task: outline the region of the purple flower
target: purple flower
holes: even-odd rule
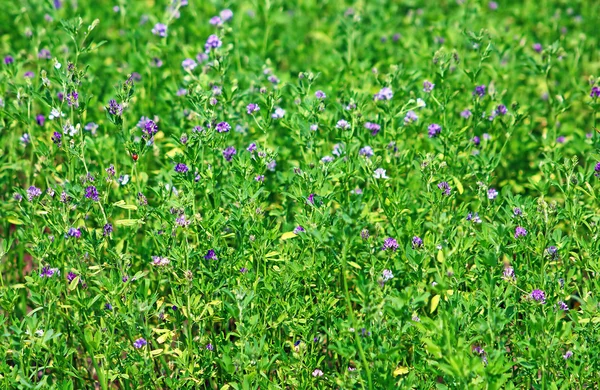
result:
[[[566,141],[566,137],[564,136],[559,136],[558,138],[557,136],[556,142],[560,144],[562,144]]]
[[[134,348],[139,349],[140,349],[147,345],[147,341],[143,338],[138,338],[133,344]]]
[[[45,49],[41,49],[38,53],[38,58],[41,59],[45,59],[47,60],[52,58],[50,51],[48,49],[44,48]]]
[[[527,232],[525,228],[519,226],[515,228],[514,238],[516,239],[520,237],[523,237],[527,235]]]
[[[274,160],[270,160],[266,165],[267,169],[271,171],[275,171],[276,163],[276,161]]]
[[[214,16],[209,20],[209,24],[210,24],[214,26],[220,26],[223,24],[222,19],[218,16]]]
[[[206,349],[210,351],[213,351],[214,349],[213,345],[210,343],[206,345]]]
[[[475,89],[472,94],[474,95],[472,96],[478,96],[476,97],[482,98],[485,96],[486,92],[486,86],[484,85],[478,85],[480,86],[476,86]]]
[[[204,257],[205,260],[218,260],[218,257],[217,257],[214,249],[209,249]]]
[[[40,277],[45,277],[49,278],[53,276],[55,274],[60,274],[60,272],[58,268],[52,268],[45,266],[47,267],[43,267],[40,273]]]
[[[229,9],[223,9],[219,14],[219,15],[224,22],[226,22],[233,18],[233,12]]]
[[[516,280],[516,279],[513,267],[509,266],[506,266],[504,269],[502,278],[507,281],[512,281]]]
[[[62,142],[61,143],[62,135],[62,134],[58,132],[54,131],[56,132],[53,133],[52,140],[59,148],[61,146]]]
[[[382,168],[379,168],[375,169],[373,176],[376,179],[386,179],[389,177],[387,176],[386,175],[386,170]]]
[[[593,86],[590,93],[590,97],[595,98],[596,98],[600,97],[600,87],[598,86]]]
[[[123,112],[123,107],[122,105],[117,103],[116,100],[112,99],[109,101],[108,110],[109,114],[119,116],[121,116]]]
[[[415,248],[422,247],[423,245],[423,241],[420,237],[416,236],[415,235],[412,239],[412,247]]]
[[[305,232],[305,229],[301,226],[300,225],[296,226],[293,230],[294,235],[295,234],[299,234]]]
[[[99,195],[97,190],[95,186],[87,186],[85,190],[85,197],[94,201],[99,201]]]
[[[308,195],[307,199],[307,203],[313,205],[314,205],[314,199],[315,195],[316,194],[312,193]]]
[[[502,116],[507,114],[507,107],[505,105],[501,104],[499,105],[498,105],[495,111],[497,114]]]
[[[393,91],[388,87],[383,87],[378,93],[374,95],[374,99],[375,101],[384,100],[391,100],[393,97]]]
[[[151,61],[151,65],[158,68],[162,67],[163,63],[163,62],[160,58],[156,57],[153,57]]]
[[[465,119],[469,119],[472,115],[471,111],[469,109],[465,109],[459,114]]]
[[[369,238],[370,234],[368,230],[367,229],[363,229],[362,231],[361,229],[360,235],[363,240],[367,240]]]
[[[257,150],[257,146],[256,143],[252,143],[248,146],[247,151],[248,151],[252,153],[253,152]]]
[[[313,124],[311,125],[310,126],[310,130],[313,131],[317,131],[318,129],[318,124]]]
[[[44,126],[45,120],[45,116],[41,114],[38,114],[36,117],[36,123],[40,126]]]
[[[209,57],[206,53],[202,52],[197,54],[196,59],[199,63],[202,63],[208,60],[209,58]]]
[[[182,66],[184,70],[190,72],[197,67],[197,62],[190,58],[187,58],[182,61]]]
[[[230,131],[231,127],[227,121],[226,123],[225,121],[217,123],[216,127],[217,132],[221,133],[228,132]]]
[[[556,246],[550,246],[546,249],[546,253],[553,259],[557,259],[558,257],[558,250]]]
[[[315,377],[320,377],[324,375],[324,374],[320,369],[316,369],[312,372],[312,376]]]
[[[167,27],[166,25],[161,23],[157,23],[151,31],[153,34],[162,37],[166,37],[167,35]]]
[[[24,73],[23,77],[26,78],[33,78],[35,76],[34,72],[30,71],[28,71]]]
[[[519,207],[515,207],[514,209],[513,207],[513,213],[515,217],[520,216],[522,216],[522,211]]]
[[[270,116],[274,119],[278,119],[283,118],[285,114],[285,110],[279,107],[276,107],[273,114]]]
[[[563,301],[559,301],[558,304],[559,309],[563,311],[568,311],[569,309],[568,305],[564,302]]]
[[[359,150],[359,155],[364,156],[367,158],[369,158],[374,155],[374,153],[373,149],[369,146],[365,146]]]
[[[5,65],[9,65],[13,63],[14,63],[14,58],[12,56],[8,55],[4,57],[4,61]]]
[[[451,194],[451,187],[450,187],[448,182],[441,182],[438,184],[438,188],[441,190],[442,190],[443,195],[448,196]]]
[[[235,147],[231,146],[229,146],[223,150],[223,155],[226,161],[228,161],[228,162],[232,160],[233,156],[237,154]]]
[[[434,123],[428,126],[428,132],[429,138],[433,138],[440,134],[442,129],[440,125]]]
[[[81,233],[80,229],[72,227],[68,229],[67,236],[72,237],[79,238],[81,237]]]
[[[255,181],[259,182],[263,182],[265,180],[265,176],[263,175],[258,175],[255,177]]]
[[[214,34],[209,36],[205,44],[205,51],[208,52],[213,49],[214,49],[218,48],[222,46],[222,42],[219,38],[218,36]]]
[[[434,88],[435,84],[432,83],[427,80],[423,82],[423,91],[427,93],[430,93]]]
[[[475,136],[472,138],[472,142],[476,145],[474,146],[479,146],[480,144],[480,138],[478,136]]]
[[[174,168],[176,172],[184,174],[188,172],[189,169],[187,165],[183,163],[180,163],[176,164],[175,168]]]
[[[42,195],[42,190],[34,186],[30,186],[27,190],[27,193],[28,199],[30,202],[34,200],[33,199]]]
[[[407,125],[416,122],[418,119],[418,117],[414,111],[411,110],[407,112],[404,118],[404,122],[406,126]]]
[[[151,264],[158,267],[163,267],[169,264],[170,264],[170,260],[166,257],[154,256],[152,256],[152,260]]]
[[[84,130],[89,131],[90,131],[92,135],[95,135],[97,130],[99,126],[95,123],[93,122],[89,122],[84,126]]]
[[[542,51],[542,45],[540,43],[536,43],[532,45],[533,49],[533,50],[539,53]]]
[[[566,360],[572,357],[573,356],[573,352],[569,350],[563,355],[564,360],[565,359]]]
[[[498,193],[496,189],[492,188],[490,188],[487,193],[488,199],[493,200],[497,197]]]
[[[544,304],[546,303],[545,299],[546,299],[544,291],[543,291],[539,289],[535,289],[531,292],[530,297],[531,299],[541,303]]]
[[[106,303],[104,307],[106,309],[104,310],[111,311],[113,310],[113,306],[110,303]]]
[[[382,273],[382,280],[384,283],[394,278],[394,276],[391,270],[387,269],[384,269]]]
[[[374,136],[380,131],[381,127],[381,126],[375,123],[370,122],[366,122],[364,126],[367,129],[371,131],[371,135]]]
[[[383,245],[382,250],[389,250],[396,251],[399,247],[398,243],[394,238],[390,237],[389,237],[384,240],[384,244]]]
[[[497,10],[498,6],[498,3],[494,1],[490,1],[488,5],[489,9],[493,11]]]
[[[251,103],[247,105],[246,109],[248,114],[251,114],[260,110],[260,107],[257,105],[259,104]]]
[[[78,275],[72,272],[69,272],[66,277],[66,278],[69,283],[73,281],[77,276]]]
[[[106,223],[103,228],[103,236],[108,236],[113,232],[113,228],[112,224],[108,223]]]
[[[322,100],[326,98],[326,95],[323,91],[319,90],[315,92],[315,97],[320,100]]]
[[[336,127],[337,128],[345,130],[350,128],[350,125],[346,120],[342,119],[337,122]]]

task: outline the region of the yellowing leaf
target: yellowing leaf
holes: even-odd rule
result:
[[[287,232],[283,234],[280,239],[283,240],[285,240],[296,237],[297,235],[293,232]]]
[[[135,225],[140,222],[139,221],[138,219],[126,219],[122,220],[118,220],[114,222],[118,226],[131,226]]]
[[[346,262],[351,266],[355,268],[360,270],[361,269],[363,268],[358,264],[354,262],[350,261]]]
[[[10,217],[6,220],[10,223],[16,225],[21,225],[24,223],[18,219],[17,219],[13,217]]]
[[[439,250],[437,256],[437,258],[438,262],[443,263],[445,260],[444,254],[442,250]]]
[[[436,309],[438,306],[440,299],[440,295],[435,295],[431,300],[430,314],[431,313],[433,313]]]
[[[178,154],[183,154],[183,151],[179,148],[176,147],[168,152],[166,154],[167,157],[172,158],[176,156]]]
[[[77,276],[69,283],[68,290],[72,291],[73,290],[77,287],[77,285],[79,282],[79,276]]]
[[[265,258],[268,258],[273,257],[279,255],[279,252],[277,251],[272,251],[268,253],[265,256]]]
[[[151,353],[151,356],[159,356],[161,353],[162,355],[163,349],[155,349],[157,350],[153,350],[149,353]]]
[[[169,332],[162,335],[156,339],[157,343],[161,344],[165,342],[170,336],[170,334]]]
[[[463,194],[464,190],[463,186],[459,179],[454,176],[453,175],[454,184],[456,187],[459,193],[459,194]]]
[[[394,370],[393,374],[396,378],[396,376],[405,375],[409,373],[409,369],[408,367],[400,366]]]
[[[132,210],[137,210],[137,206],[133,205],[130,205],[126,204],[124,200],[120,200],[120,201],[114,203],[113,206],[114,206],[125,209]]]

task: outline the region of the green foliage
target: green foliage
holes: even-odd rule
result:
[[[598,59],[600,2],[555,0],[490,3],[479,1],[232,1],[162,0],[116,1],[34,0],[2,4],[0,81],[0,357],[0,387],[24,389],[134,388],[281,389],[421,388],[550,389],[595,388],[600,378],[600,319],[598,298],[600,265],[598,199],[600,164]]]

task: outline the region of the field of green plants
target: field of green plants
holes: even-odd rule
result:
[[[2,2],[0,18],[0,389],[9,389],[495,389],[598,389],[600,376],[600,2],[589,0],[405,0],[27,0]]]

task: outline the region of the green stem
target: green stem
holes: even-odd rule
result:
[[[356,330],[358,327],[355,316],[353,311],[346,278],[347,268],[347,249],[350,245],[347,240],[343,247],[341,260],[342,270],[342,279],[347,310],[349,316],[353,327]],[[369,366],[365,353],[359,338],[356,332],[354,334],[354,339],[357,346],[362,363],[367,374],[368,386],[369,390],[373,390],[371,372]]]

